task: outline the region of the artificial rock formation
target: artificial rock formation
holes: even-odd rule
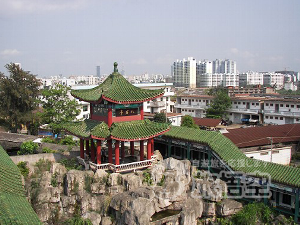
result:
[[[215,180],[206,175],[195,178],[194,174],[195,169],[193,168],[188,160],[177,160],[173,158],[169,158],[164,160],[159,160],[151,169],[124,174],[112,173],[108,173],[102,170],[97,170],[96,172],[88,171],[73,170],[67,171],[65,167],[58,163],[52,164],[50,171],[46,171],[38,178],[32,178],[27,181],[28,198],[30,199],[41,221],[48,225],[58,221],[62,221],[75,215],[79,215],[84,218],[90,219],[94,225],[127,225],[139,224],[142,225],[156,225],[164,223],[170,224],[197,225],[197,220],[203,216],[215,216],[216,214],[224,216],[230,215],[238,211],[241,206],[233,200],[224,200],[222,196],[227,192],[226,184],[220,180]],[[155,214],[167,210],[179,210],[177,215],[164,218],[162,220],[152,221]],[[202,195],[207,196],[204,203]],[[32,185],[35,181],[38,186]]]

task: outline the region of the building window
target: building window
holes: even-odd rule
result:
[[[283,120],[283,117],[280,117],[280,120]]]
[[[291,196],[287,194],[282,194],[282,203],[287,205],[291,205]]]
[[[237,104],[237,102],[234,102],[234,104]]]
[[[280,104],[280,107],[283,107],[283,104]]]
[[[232,113],[229,114],[232,115]]]
[[[243,102],[243,105],[245,105],[245,102]]]
[[[294,108],[294,105],[291,105],[291,108]]]
[[[163,97],[162,96],[161,101],[163,101]]]
[[[238,104],[241,104],[241,102],[238,102]]]
[[[300,105],[297,105],[297,108],[300,108]]]
[[[252,105],[255,105],[253,102]]]
[[[191,112],[191,110],[188,111]]]
[[[268,152],[261,152],[260,155],[268,155],[270,153]]]
[[[169,100],[167,96],[166,99],[167,102]]]
[[[276,120],[278,120],[278,117],[275,117]]]
[[[270,116],[266,116],[266,119],[270,118],[268,117]]]
[[[197,102],[198,102],[197,98],[196,101]]]
[[[269,103],[266,103],[266,106],[269,106]]]
[[[260,105],[258,104],[260,103],[256,103],[256,106]]]
[[[274,106],[273,105],[271,102],[270,106]]]
[[[191,111],[194,112],[194,110]]]
[[[84,113],[86,111],[88,111],[88,106],[84,105],[83,108]]]
[[[286,107],[289,107],[289,104],[286,104]]]
[[[194,99],[192,99],[192,102],[194,102]]]
[[[270,116],[270,119],[273,119],[273,116]]]

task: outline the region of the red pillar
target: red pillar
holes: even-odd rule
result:
[[[80,139],[80,156],[83,160],[84,158],[84,140],[82,139]]]
[[[108,159],[109,163],[113,163],[112,158],[112,140],[111,139],[107,141],[108,145]]]
[[[154,138],[152,138],[151,141],[151,150],[153,156],[154,153]]]
[[[121,159],[124,159],[125,157],[125,150],[124,141],[122,141],[121,144]]]
[[[97,140],[97,155],[96,156],[97,160],[97,164],[101,164],[101,140]]]
[[[134,141],[131,141],[130,144],[130,150],[131,156],[134,156]]]
[[[116,140],[115,145],[115,165],[119,165],[119,141]]]
[[[94,164],[95,160],[95,147],[93,139],[91,139],[91,160]]]
[[[151,139],[148,139],[147,144],[147,160],[150,160],[151,159],[152,151],[152,143],[151,145],[152,141]]]
[[[108,108],[108,126],[110,127],[112,124],[112,108]]]
[[[90,155],[89,144],[89,140],[86,140],[86,155],[90,156],[88,155]]]
[[[142,140],[140,140],[140,161],[143,161],[144,159],[144,141]]]

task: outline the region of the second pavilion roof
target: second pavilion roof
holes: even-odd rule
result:
[[[143,89],[136,87],[130,83],[118,72],[117,67],[117,62],[114,65],[114,72],[110,75],[107,78],[103,83],[96,87],[91,89],[85,90],[72,90],[71,94],[75,97],[81,100],[89,102],[98,102],[102,99],[112,102],[120,104],[142,103],[161,96],[165,93],[163,89],[151,90]]]
[[[78,137],[87,139],[91,138],[103,140],[109,138],[124,141],[143,140],[157,136],[164,133],[170,129],[169,125],[165,123],[158,123],[147,120],[140,120],[125,122],[119,122],[113,123],[110,129],[105,122],[87,119],[79,122],[72,122],[68,123],[63,126],[65,130],[74,135]]]

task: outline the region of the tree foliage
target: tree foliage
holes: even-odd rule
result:
[[[43,111],[41,115],[43,119],[43,122],[49,124],[54,133],[60,133],[63,123],[69,122],[75,120],[77,115],[80,113],[79,105],[75,99],[71,100],[68,94],[70,88],[60,84],[56,84],[53,88],[49,89],[42,90],[42,103]]]
[[[17,132],[17,129],[20,129],[22,125],[32,123],[35,118],[32,111],[36,109],[38,105],[37,98],[38,100],[40,82],[38,80],[35,76],[23,70],[17,65],[11,63],[4,66],[9,71],[9,78],[0,73],[0,114],[6,125],[11,132]]]
[[[36,152],[38,148],[38,144],[33,142],[34,141],[26,141],[28,142],[23,142],[20,147],[20,150],[16,153],[19,155],[23,155],[32,154],[36,153]]]
[[[199,126],[195,124],[194,120],[193,119],[190,115],[186,115],[182,118],[181,122],[181,126],[186,127],[192,128],[199,129]]]
[[[172,122],[170,120],[166,118],[166,114],[162,112],[160,113],[155,113],[154,118],[153,116],[153,121],[155,122],[162,123],[167,123],[165,122],[170,123]]]
[[[209,107],[206,111],[206,117],[209,118],[221,118],[226,116],[226,110],[231,107],[231,100],[229,96],[228,95],[227,90],[226,90],[222,88],[213,88],[215,89],[210,89],[208,92],[208,94],[214,96],[214,98],[211,103]]]

